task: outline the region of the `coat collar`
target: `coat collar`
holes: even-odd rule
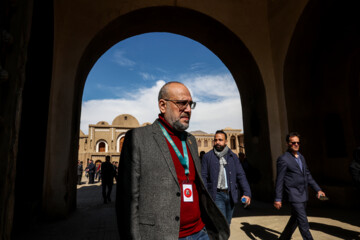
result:
[[[300,152],[298,152],[299,158],[302,164],[302,168],[303,168],[301,171],[299,164],[296,162],[295,157],[291,152],[287,151],[286,153],[288,157],[292,160],[291,163],[294,163],[300,171],[304,174],[305,174],[306,165],[305,162],[304,158]]]
[[[178,181],[175,167],[172,159],[171,154],[169,149],[165,138],[159,125],[159,121],[157,118],[152,125],[152,130],[154,138],[164,158],[164,160],[168,166],[170,171],[171,172],[179,187],[180,187]],[[196,161],[197,155],[197,150],[196,145],[190,137],[191,135],[185,131],[186,135],[186,141],[192,157],[196,170],[197,172],[200,168],[200,161]]]
[[[159,125],[159,121],[157,120],[156,119],[152,125],[152,128],[153,136],[163,156],[163,158],[167,165],[170,171],[179,187],[180,187],[177,178],[177,176],[175,168],[171,155],[170,151],[166,142],[165,138]]]

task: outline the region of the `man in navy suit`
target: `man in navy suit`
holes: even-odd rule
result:
[[[325,194],[320,188],[311,175],[304,158],[299,152],[300,142],[300,134],[293,132],[286,136],[286,141],[289,149],[277,159],[276,195],[274,205],[275,208],[279,210],[282,205],[283,193],[284,191],[291,205],[291,216],[286,226],[279,239],[290,239],[297,226],[298,226],[303,239],[310,240],[308,239],[313,239],[309,229],[309,225],[306,212],[306,204],[308,200],[308,184],[317,192],[317,197],[325,196]]]
[[[242,198],[245,198],[246,204],[249,205],[251,200],[251,191],[244,171],[237,156],[227,147],[227,136],[225,132],[219,129],[215,134],[214,141],[214,149],[205,154],[202,159],[202,178],[208,191],[218,207],[226,218],[229,224],[230,224],[235,205],[238,201],[238,186],[241,187],[243,194]]]

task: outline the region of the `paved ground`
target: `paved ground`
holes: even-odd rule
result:
[[[115,207],[114,201],[107,204],[103,204],[101,193],[101,187],[99,183],[91,185],[83,184],[78,188],[77,209],[68,219],[55,222],[39,222],[33,225],[29,231],[17,233],[15,239],[60,240],[119,240],[116,224]],[[252,205],[247,209],[243,209],[241,205],[236,207],[231,226],[231,235],[230,240],[247,239],[276,240],[280,234],[289,218],[289,209],[286,205],[282,210],[277,211],[272,207],[271,203],[266,203],[253,201]],[[310,226],[314,239],[319,240],[338,240],[336,239],[360,240],[360,210],[350,211],[329,208],[313,209],[309,208],[308,211]],[[297,240],[302,238],[297,229],[292,239]],[[115,201],[115,191],[113,191],[112,197]]]

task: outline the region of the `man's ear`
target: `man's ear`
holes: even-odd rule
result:
[[[162,114],[164,114],[166,111],[166,101],[162,99],[160,99],[159,102],[159,109]]]

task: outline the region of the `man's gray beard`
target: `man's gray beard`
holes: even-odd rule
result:
[[[178,121],[175,121],[173,125],[174,129],[176,129],[178,131],[184,131],[189,127],[189,123],[187,126],[181,123],[180,120],[176,120]]]

